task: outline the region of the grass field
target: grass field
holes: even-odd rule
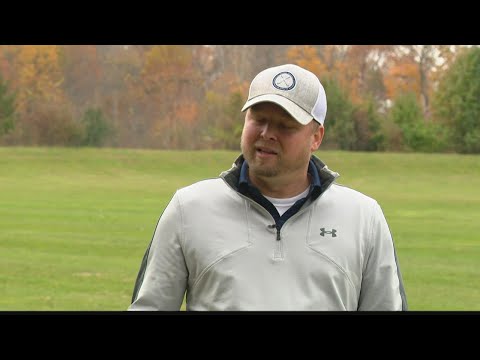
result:
[[[108,149],[16,148],[0,148],[0,310],[125,310],[129,305],[136,276],[145,250],[150,240],[159,216],[175,190],[200,179],[216,176],[219,172],[230,167],[237,153],[224,151],[212,152],[196,152]],[[444,154],[417,154],[321,152],[316,154],[333,169],[341,174],[339,181],[377,199],[383,209],[392,230],[404,279],[410,310],[480,310],[480,156]]]

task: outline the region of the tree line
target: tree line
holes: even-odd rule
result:
[[[315,73],[323,83],[327,94],[328,109],[325,123],[326,133],[323,148],[362,151],[410,151],[480,153],[480,48],[475,46],[437,45],[122,45],[0,45],[0,146],[96,146],[173,149],[238,149],[244,116],[240,110],[247,97],[249,83],[256,74],[264,68],[288,62],[300,65]]]

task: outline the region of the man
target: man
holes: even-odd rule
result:
[[[218,178],[201,181],[177,191],[161,216],[139,272],[129,310],[179,310],[186,294],[186,310],[265,310],[348,310],[407,310],[406,298],[392,238],[382,211],[376,200],[334,182],[338,174],[332,171],[312,153],[320,147],[324,134],[324,123],[327,107],[324,88],[314,74],[296,65],[287,64],[262,70],[252,81],[248,99],[242,110],[246,112],[241,142],[242,153],[236,160],[231,169],[222,173]]]

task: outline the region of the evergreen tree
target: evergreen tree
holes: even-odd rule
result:
[[[475,47],[464,50],[451,65],[440,80],[439,87],[433,99],[435,112],[435,117],[443,124],[449,128],[449,138],[455,150],[464,153],[480,153],[480,48]]]
[[[9,92],[8,85],[0,75],[0,136],[5,134],[14,129],[15,125],[15,94]]]

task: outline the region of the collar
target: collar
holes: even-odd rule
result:
[[[307,173],[311,176],[311,181],[309,195],[315,188],[321,189],[321,182],[319,174],[317,169],[312,159],[310,159]],[[239,180],[238,185],[240,189],[247,189],[255,186],[250,182],[248,175],[248,170],[249,166],[246,160],[244,160],[241,166]]]

